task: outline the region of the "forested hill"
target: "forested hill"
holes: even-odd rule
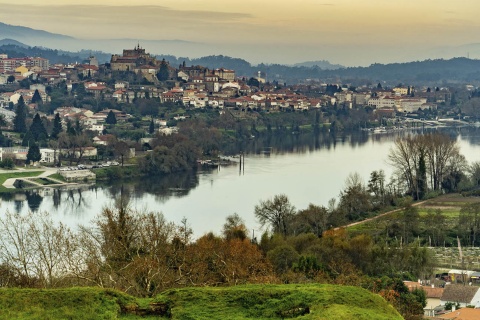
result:
[[[92,55],[96,57],[100,63],[109,62],[110,60],[111,54],[106,53],[99,51],[82,50],[78,52],[72,52],[41,47],[31,47],[15,40],[8,39],[0,40],[0,53],[6,54],[10,57],[14,58],[31,56],[32,57],[41,57],[49,60],[50,64],[61,63],[80,63],[85,59]]]
[[[346,83],[351,82],[355,84],[358,80],[368,80],[374,83],[386,81],[389,85],[395,85],[399,83],[439,85],[447,83],[480,81],[480,60],[464,58],[455,58],[447,60],[441,59],[389,64],[373,64],[368,67],[356,67],[328,69],[328,65],[317,66],[301,65],[292,66],[263,63],[255,66],[243,59],[220,55],[215,55],[192,59],[167,55],[160,55],[156,58],[167,60],[172,66],[177,67],[184,62],[187,66],[194,65],[200,65],[212,69],[222,67],[235,70],[237,75],[248,78],[257,76],[259,70],[268,81],[286,82],[290,84],[309,79],[316,79],[328,83],[340,81]],[[93,51],[83,50],[75,52],[56,50],[40,47],[31,47],[12,40],[5,39],[0,41],[0,53],[6,53],[10,57],[38,56],[49,59],[51,63],[71,63],[80,62],[91,55],[95,55],[100,63],[109,62],[111,54],[99,51]]]
[[[392,84],[396,84],[401,82],[414,84],[427,82],[441,84],[445,82],[467,82],[480,80],[480,60],[476,60],[464,58],[455,58],[447,60],[441,59],[389,64],[373,64],[368,67],[355,67],[331,69],[322,68],[317,65],[313,66],[291,66],[276,64],[265,64],[253,65],[245,60],[221,55],[204,57],[195,59],[179,58],[169,55],[157,56],[168,61],[173,65],[177,67],[185,61],[186,65],[201,65],[210,68],[224,67],[235,70],[238,76],[253,77],[260,71],[270,81],[275,81],[292,83],[309,79],[317,79],[328,82],[340,80],[347,81],[362,79],[367,79],[374,82],[386,81]]]
[[[480,80],[480,60],[464,58],[454,58],[447,60],[441,59],[389,64],[373,64],[368,67],[360,67],[340,69],[332,71],[326,71],[322,73],[328,76],[337,76],[343,78],[362,78],[375,80],[409,82],[435,82],[440,83],[444,80],[449,82],[456,81],[476,81]]]

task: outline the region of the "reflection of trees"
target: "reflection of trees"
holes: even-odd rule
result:
[[[61,196],[62,194],[61,189],[58,189],[54,188],[53,191],[52,198],[53,204],[55,209],[58,209],[61,204]]]
[[[15,194],[13,193],[0,193],[0,199],[3,201],[7,201],[5,202],[11,201],[15,200],[14,199]]]
[[[149,176],[136,179],[132,179],[124,180],[103,185],[99,185],[96,187],[103,188],[114,199],[119,199],[123,193],[123,197],[141,199],[146,194],[151,194],[156,196],[160,200],[165,199],[172,196],[177,197],[187,196],[191,189],[195,188],[199,183],[198,175],[196,171],[187,171],[185,172],[179,172],[172,174],[166,174],[154,176]]]
[[[348,133],[342,132],[340,136],[333,132],[318,130],[317,131],[296,133],[294,134],[289,131],[275,131],[271,133],[261,133],[254,139],[238,144],[230,146],[224,148],[226,154],[237,154],[243,151],[252,154],[259,154],[268,148],[273,148],[277,154],[294,153],[304,153],[322,149],[328,149],[335,148],[337,143],[344,144],[348,144],[352,146],[360,146],[364,144],[369,140],[369,136],[367,132],[362,132]]]
[[[91,207],[87,200],[83,196],[83,191],[82,187],[77,189],[68,189],[66,192],[66,199],[67,212],[72,212],[72,213],[82,209],[83,208],[87,208]]]
[[[20,213],[22,211],[23,205],[23,201],[17,200],[15,200],[14,203],[14,209],[16,213]]]
[[[31,211],[34,212],[38,211],[39,208],[43,200],[43,198],[38,192],[38,191],[33,190],[31,191],[27,191],[26,193],[26,197],[28,205]]]

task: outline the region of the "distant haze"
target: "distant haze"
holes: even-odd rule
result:
[[[170,54],[192,58],[213,54],[222,54],[246,59],[253,63],[262,62],[292,64],[305,61],[327,60],[334,64],[350,66],[395,62],[463,56],[480,59],[480,20],[476,17],[480,9],[480,0],[404,0],[400,1],[382,0],[355,1],[351,0],[303,0],[298,2],[277,0],[220,2],[216,0],[166,0],[158,1],[138,0],[134,2],[125,0],[84,1],[74,0],[23,0],[9,1],[1,0],[0,21],[12,25],[19,25],[65,35],[85,40],[77,43],[69,41],[66,50],[78,50],[75,45],[87,49],[119,52],[124,42],[109,42],[102,39],[132,39],[127,42],[132,48],[138,40],[147,51],[156,54]],[[150,42],[144,40],[169,40],[169,42]]]

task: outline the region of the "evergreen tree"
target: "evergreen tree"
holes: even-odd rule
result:
[[[37,113],[34,118],[29,130],[34,137],[36,141],[45,140],[48,138],[48,134],[42,121],[39,114]]]
[[[169,76],[169,74],[168,63],[167,63],[164,58],[161,63],[159,71],[156,75],[159,81],[164,81],[168,80]]]
[[[27,164],[29,164],[31,162],[35,163],[41,160],[41,155],[39,147],[35,144],[34,144],[29,147],[29,148],[26,159]]]
[[[152,117],[149,127],[149,133],[152,134],[153,134],[155,130],[153,118]]]
[[[80,135],[82,133],[83,129],[81,124],[79,120],[80,119],[76,119],[75,126],[75,131],[76,135]]]
[[[75,129],[72,124],[70,120],[71,119],[68,119],[66,125],[67,123],[67,126],[66,131],[68,135],[72,136],[76,135],[76,133]]]
[[[22,146],[30,146],[35,144],[35,138],[31,131],[30,130],[26,132],[22,141]]]
[[[36,89],[31,101],[33,102],[31,103],[42,103],[43,101],[39,92],[38,89]]]
[[[58,136],[63,130],[62,124],[59,113],[56,113],[53,124],[53,128],[51,134],[51,138],[56,139],[58,138]]]
[[[18,103],[15,112],[16,114],[13,120],[13,124],[14,130],[15,132],[24,133],[27,131],[26,121],[26,117],[27,113],[26,106],[24,102],[23,97],[21,96],[18,101]]]
[[[0,147],[6,147],[11,145],[11,140],[5,136],[4,136],[2,131],[0,129]]]
[[[105,121],[107,124],[114,125],[117,123],[116,117],[112,110],[111,109],[107,116]]]

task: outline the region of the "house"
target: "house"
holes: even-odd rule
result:
[[[108,134],[104,135],[100,135],[93,138],[93,143],[99,145],[108,145],[110,142],[115,140],[115,136],[111,134]]]
[[[98,118],[102,118],[106,119],[110,111],[114,113],[116,118],[117,122],[126,122],[131,116],[128,114],[119,110],[115,109],[105,109],[93,115],[92,117]]]
[[[461,307],[465,307],[470,305],[480,307],[480,287],[473,286],[469,285],[457,284],[446,285],[442,295],[440,303],[443,305],[448,302],[454,303],[458,303]]]
[[[5,156],[10,156],[18,160],[26,160],[26,157],[28,152],[28,148],[22,147],[2,147],[4,148],[0,148],[0,160],[3,160],[4,155]]]
[[[411,292],[416,289],[420,289],[424,291],[427,299],[427,303],[424,309],[424,316],[434,316],[436,310],[441,304],[441,297],[444,291],[444,288],[426,285],[422,285],[418,282],[408,281],[404,281],[404,283]]]
[[[440,319],[471,320],[476,320],[480,319],[480,309],[468,308],[462,308],[442,315],[438,315],[435,319]]]
[[[74,155],[75,153],[75,158],[79,158],[81,156],[85,158],[86,157],[93,157],[97,156],[97,148],[95,147],[83,147],[81,151],[79,150],[75,150]]]
[[[45,148],[41,148],[40,150],[41,156],[40,162],[43,163],[53,163],[57,161],[58,159],[59,151],[57,150],[49,149]]]

